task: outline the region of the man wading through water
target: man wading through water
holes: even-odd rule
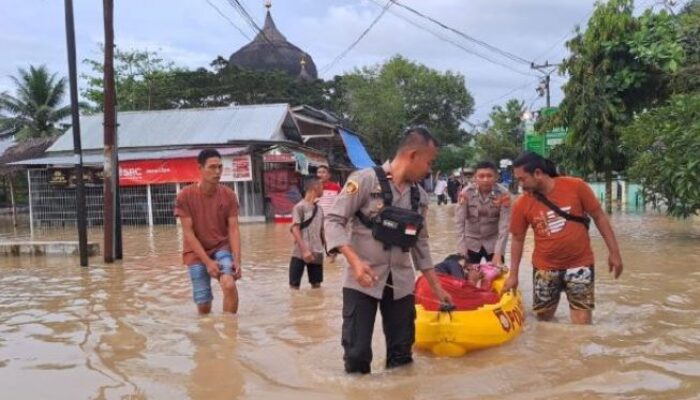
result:
[[[342,252],[349,264],[344,270],[342,343],[344,350],[345,371],[349,373],[370,373],[372,357],[372,336],[378,305],[381,312],[386,343],[386,367],[390,368],[412,363],[412,348],[415,338],[414,266],[424,274],[437,298],[451,305],[452,299],[441,287],[434,271],[429,247],[425,216],[429,200],[424,190],[416,183],[426,176],[437,153],[437,142],[425,128],[413,128],[406,131],[394,159],[380,167],[357,171],[349,179],[325,219],[327,247],[332,252]],[[345,228],[350,223],[350,234]]]
[[[533,309],[539,320],[551,320],[555,314],[562,290],[566,293],[570,306],[570,317],[573,324],[591,324],[594,305],[594,259],[588,231],[591,217],[595,223],[609,250],[608,265],[616,280],[623,271],[622,260],[616,239],[609,220],[589,186],[581,179],[570,177],[559,177],[553,163],[534,153],[524,153],[513,162],[514,173],[525,193],[516,200],[512,210],[510,230],[512,234],[511,255],[512,260],[511,271],[504,285],[504,291],[517,287],[519,266],[521,261],[526,232],[529,226],[533,228],[535,245],[533,256]]]
[[[220,154],[214,149],[204,149],[199,154],[197,159],[201,177],[200,181],[184,188],[178,195],[176,200],[175,215],[180,218],[184,236],[183,261],[187,265],[193,288],[193,298],[200,314],[208,314],[211,310],[212,301],[211,278],[218,280],[223,291],[223,312],[236,313],[238,309],[238,295],[235,281],[241,278],[241,253],[238,214],[239,207],[235,193],[229,188],[219,183],[221,177],[223,166]]]

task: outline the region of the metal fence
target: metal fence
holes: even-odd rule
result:
[[[76,201],[75,188],[55,186],[49,183],[49,172],[45,169],[30,169],[28,173],[29,187],[30,221],[32,229],[76,227]],[[173,213],[176,196],[180,188],[187,184],[160,184],[152,185],[121,187],[120,197],[123,225],[133,226],[146,225],[176,225],[176,219]],[[240,215],[243,220],[262,220],[264,213],[262,186],[259,179],[247,182],[227,182],[223,184],[232,188],[237,194],[240,206]],[[103,186],[85,187],[88,227],[100,227],[103,223]]]

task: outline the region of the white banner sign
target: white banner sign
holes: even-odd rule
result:
[[[248,153],[244,155],[226,156],[222,156],[223,170],[221,180],[222,182],[241,181],[252,181],[253,179],[252,162],[251,157]]]

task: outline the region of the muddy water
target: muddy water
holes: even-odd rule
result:
[[[290,237],[286,226],[262,225],[244,226],[244,279],[240,282],[241,308],[238,317],[221,315],[220,293],[216,291],[215,313],[199,318],[191,302],[190,283],[178,255],[181,237],[175,227],[125,230],[126,257],[122,263],[103,267],[97,258],[90,269],[80,269],[75,258],[0,258],[0,390],[2,399],[151,399],[366,399],[371,398],[416,399],[509,398],[654,398],[685,399],[698,398],[700,391],[700,266],[700,221],[679,222],[655,215],[614,215],[614,225],[620,238],[626,270],[621,280],[613,282],[603,268],[598,269],[595,326],[577,328],[568,324],[565,301],[557,315],[559,323],[537,323],[529,314],[525,332],[512,343],[456,359],[442,359],[418,352],[414,366],[385,373],[380,323],[375,334],[373,374],[360,378],[343,374],[340,341],[340,265],[326,265],[324,288],[291,293],[286,287]],[[432,251],[436,259],[454,250],[451,206],[431,209]],[[531,302],[530,263],[523,266],[521,280],[528,310]],[[605,265],[606,250],[596,231],[593,243],[599,265]],[[529,238],[525,253],[528,260],[533,246]],[[101,240],[97,232],[89,233],[92,240]],[[66,235],[49,232],[48,237]]]

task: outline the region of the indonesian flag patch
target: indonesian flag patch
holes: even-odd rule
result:
[[[408,235],[415,236],[417,233],[417,229],[415,226],[411,225],[407,225],[405,229],[405,234]]]

